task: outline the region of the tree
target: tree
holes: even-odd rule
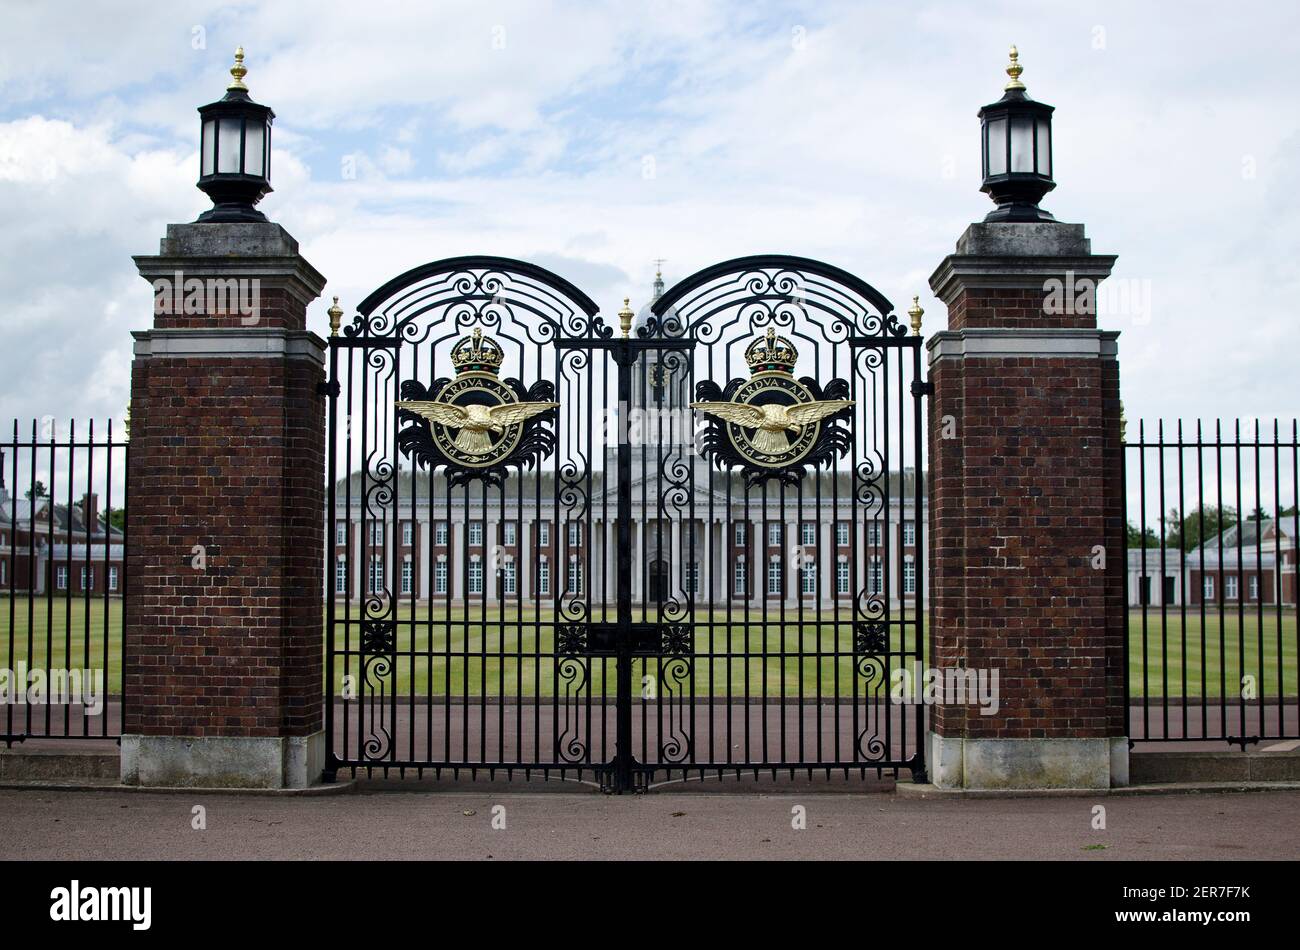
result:
[[[33,485],[25,494],[25,497],[30,500],[38,500],[47,497],[48,493],[42,481],[36,480]]]
[[[1130,522],[1127,527],[1127,545],[1128,549],[1151,548],[1158,548],[1160,543],[1153,529],[1149,527],[1145,529],[1145,534]]]
[[[1166,532],[1166,544],[1185,552],[1190,552],[1238,523],[1239,517],[1236,509],[1229,506],[1221,507],[1209,505],[1193,510],[1182,517],[1177,509],[1171,509],[1165,524],[1171,525]]]

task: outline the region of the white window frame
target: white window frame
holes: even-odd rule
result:
[[[345,594],[348,592],[347,585],[347,558],[344,554],[336,556],[334,583],[334,594]]]
[[[471,560],[468,566],[468,593],[471,595],[483,593],[483,562],[480,560]]]
[[[902,528],[902,534],[903,540],[902,542],[904,546],[915,546],[915,520],[904,520]]]
[[[782,524],[779,522],[769,522],[767,527],[768,543],[768,547],[780,547],[782,543]]]
[[[698,595],[699,591],[700,567],[698,561],[689,561],[684,564],[684,569],[686,573],[684,580],[684,585],[686,593],[693,595]]]
[[[780,557],[772,557],[768,563],[766,588],[768,596],[780,596],[782,592],[782,562]]]
[[[449,538],[449,526],[447,521],[438,521],[435,526],[435,546],[447,546]]]
[[[848,547],[850,544],[850,538],[849,523],[844,521],[836,521],[836,538],[837,546],[842,547]]]
[[[347,521],[336,521],[335,526],[335,541],[336,545],[346,545]]]
[[[836,589],[838,594],[846,594],[850,593],[850,573],[848,561],[838,561],[836,568]]]
[[[538,545],[542,548],[550,545],[550,522],[546,520],[538,522]]]
[[[514,546],[517,542],[517,534],[516,523],[513,521],[507,521],[502,524],[503,540],[503,544],[507,546]]]
[[[413,542],[413,523],[409,520],[402,521],[402,544],[405,546],[411,546]]]
[[[406,595],[411,593],[413,580],[413,562],[405,559],[402,563],[400,585],[400,593]]]
[[[570,547],[576,547],[581,545],[582,531],[581,533],[582,522],[570,521],[567,529],[568,543]]]
[[[444,595],[448,592],[449,571],[448,562],[443,559],[435,563],[434,582],[434,593]]]
[[[1215,599],[1215,581],[1213,575],[1205,575],[1203,578],[1203,588],[1202,595],[1204,600],[1211,601]]]
[[[1225,600],[1230,600],[1234,601],[1238,599],[1239,591],[1238,577],[1234,574],[1227,574],[1225,578],[1224,590]]]
[[[380,520],[374,520],[369,523],[370,531],[370,541],[372,546],[382,546],[384,543],[384,522]]]
[[[384,559],[382,555],[372,555],[371,560],[369,576],[370,584],[370,594],[377,594],[382,592],[384,583]]]
[[[878,595],[882,594],[884,590],[883,583],[884,578],[883,571],[883,562],[881,558],[874,557],[869,561],[868,584],[868,593],[874,595]]]
[[[509,595],[513,595],[517,593],[517,580],[516,565],[513,560],[507,560],[502,564],[503,570],[502,576],[503,584],[503,593]]]
[[[538,565],[538,595],[550,595],[550,566],[548,561],[541,561]]]
[[[737,560],[734,565],[733,570],[733,590],[734,594],[743,597],[748,594],[747,562],[743,560]]]
[[[816,525],[813,523],[801,523],[801,542],[804,547],[814,547],[816,544]]]
[[[881,542],[881,523],[874,521],[868,523],[867,543],[869,547],[879,547]]]
[[[802,565],[800,582],[802,594],[815,596],[817,592],[817,586],[816,582],[817,578],[816,564],[812,561],[807,561]]]
[[[569,560],[567,575],[567,593],[573,595],[581,595],[583,581],[581,561],[577,559]]]
[[[735,547],[745,547],[747,540],[747,522],[736,522],[733,526],[733,541]]]
[[[56,565],[55,570],[55,586],[57,590],[67,590],[68,586],[68,569],[66,565]]]
[[[904,594],[910,594],[914,595],[916,591],[916,566],[913,558],[908,557],[904,559],[903,567],[902,590]]]
[[[482,521],[470,521],[468,524],[468,546],[482,546],[484,529]]]
[[[1255,601],[1259,599],[1260,595],[1260,574],[1257,572],[1248,576],[1248,596],[1251,601]]]
[[[93,588],[94,584],[94,566],[80,565],[80,590],[85,591]],[[89,587],[87,581],[89,575]]]

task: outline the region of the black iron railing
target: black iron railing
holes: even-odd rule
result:
[[[5,683],[0,695],[0,740],[8,745],[33,739],[119,739],[121,732],[126,534],[125,481],[127,445],[120,427],[46,419],[31,423],[30,430],[14,421],[10,438],[0,442],[0,659]]]
[[[1223,741],[1240,745],[1300,737],[1300,690],[1297,683],[1297,539],[1300,535],[1300,512],[1297,508],[1297,426],[1234,422],[1155,424],[1155,431],[1139,422],[1136,441],[1125,444],[1127,671],[1128,735],[1135,741]]]

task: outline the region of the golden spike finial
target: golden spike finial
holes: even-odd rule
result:
[[[910,318],[910,323],[915,335],[919,336],[921,331],[922,319],[924,311],[919,304],[919,296],[914,296],[912,305],[907,312]]]
[[[333,304],[327,311],[331,332],[331,336],[337,336],[341,323],[341,318],[343,314],[343,310],[339,305],[339,296],[333,296]]]
[[[245,54],[242,46],[239,46],[234,53],[235,62],[229,71],[234,78],[230,85],[227,87],[228,91],[247,91],[247,87],[242,80],[247,73],[247,69],[243,63]]]
[[[624,298],[623,308],[618,313],[623,338],[629,338],[633,322],[634,314],[630,307],[630,298]]]
[[[1018,52],[1017,47],[1013,44],[1010,48],[1009,53],[1010,61],[1005,70],[1010,78],[1010,80],[1004,88],[1005,91],[1022,90],[1026,88],[1019,78],[1023,71],[1023,67],[1018,62]]]

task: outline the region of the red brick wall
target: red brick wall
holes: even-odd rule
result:
[[[235,736],[306,735],[321,729],[325,399],[316,392],[324,373],[307,361],[272,358],[137,359],[132,376],[132,427],[127,485],[132,534],[128,555],[127,641],[124,648],[125,733],[150,735]],[[206,571],[190,567],[195,544],[206,546]],[[296,326],[303,326],[303,308],[297,304]]]
[[[1122,734],[1123,537],[1117,363],[1093,358],[977,358],[939,360],[930,370],[935,389],[930,411],[931,504],[930,577],[932,654],[935,666],[999,670],[1001,707],[996,716],[982,716],[976,707],[943,706],[933,709],[932,727],[941,735],[992,738],[1102,737]],[[1107,548],[1106,570],[1092,568],[1093,545]],[[953,311],[973,315],[969,290],[958,298]],[[943,439],[944,416],[956,419],[956,438]],[[1017,309],[1007,320],[1012,326],[1019,318]]]
[[[963,289],[949,308],[949,330],[973,328],[1018,328],[1037,329],[1058,328],[1091,329],[1097,327],[1095,314],[1084,312],[1045,313],[1047,297],[1043,288],[991,288],[976,287]],[[1065,310],[1077,310],[1075,306]]]

